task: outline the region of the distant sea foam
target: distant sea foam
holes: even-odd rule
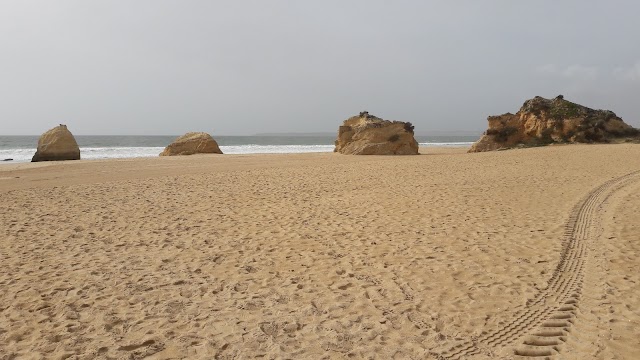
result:
[[[327,136],[221,136],[215,138],[224,154],[266,154],[303,153],[332,152],[334,148],[333,142],[336,138]],[[174,140],[176,136],[84,136],[80,135],[75,137],[79,144],[82,159],[106,159],[152,157],[158,156],[165,146]],[[35,152],[38,138],[37,136],[0,136],[0,165],[4,159],[14,159],[6,163],[30,161]],[[466,136],[437,136],[433,137],[417,136],[420,146],[449,147],[469,147],[477,138]]]

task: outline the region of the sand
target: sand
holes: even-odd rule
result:
[[[0,173],[0,359],[250,359],[484,359],[507,358],[598,359],[640,359],[640,145],[572,145],[470,154],[461,149],[421,149],[424,155],[400,157],[348,156],[333,154],[263,155],[209,155],[162,158],[2,165]]]

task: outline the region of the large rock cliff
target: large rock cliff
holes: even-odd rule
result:
[[[344,121],[343,125],[339,127],[338,137],[335,143],[335,147],[334,152],[338,152],[343,154],[366,155],[414,155],[418,154],[418,144],[414,137],[413,125],[409,122],[393,121],[384,120],[369,114],[365,111]]]
[[[68,160],[80,160],[80,149],[72,133],[68,130],[66,125],[60,125],[45,132],[38,140],[37,150],[32,159],[32,162]]]
[[[518,147],[536,146],[557,143],[602,143],[632,141],[640,141],[640,131],[628,125],[612,111],[602,110],[594,110],[566,100],[561,95],[553,99],[547,99],[537,96],[533,99],[527,100],[516,114],[507,113],[502,115],[488,117],[489,127],[482,137],[472,146],[469,152],[479,152]]]
[[[172,143],[166,147],[160,155],[161,156],[189,155],[201,153],[208,153],[223,154],[216,141],[209,134],[202,132],[191,132],[179,137]]]

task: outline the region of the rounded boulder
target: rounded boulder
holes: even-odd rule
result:
[[[167,146],[159,156],[191,155],[196,154],[223,154],[216,141],[209,134],[202,132],[191,132],[177,138],[174,142]]]

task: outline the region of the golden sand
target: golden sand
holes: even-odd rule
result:
[[[423,149],[420,156],[393,157],[322,154],[270,155],[202,155],[185,157],[0,165],[0,359],[181,359],[354,359],[472,359],[519,358],[534,355],[556,359],[640,359],[640,145],[573,145],[471,154],[462,149]]]

